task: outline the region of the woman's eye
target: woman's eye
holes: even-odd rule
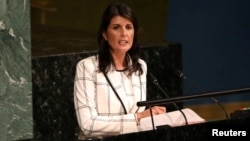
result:
[[[125,28],[129,29],[133,29],[133,26],[130,25]]]
[[[115,30],[119,28],[118,26],[114,26],[113,29],[115,29]]]

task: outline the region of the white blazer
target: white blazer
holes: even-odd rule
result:
[[[80,60],[77,65],[76,70],[74,86],[74,99],[75,109],[79,126],[81,130],[84,137],[99,137],[136,132],[141,131],[140,126],[137,125],[134,114],[141,111],[145,110],[145,107],[139,107],[135,104],[139,101],[146,101],[146,78],[147,68],[146,64],[143,60],[139,59],[139,63],[142,65],[143,73],[141,76],[134,74],[131,75],[132,88],[131,88],[134,93],[131,95],[126,95],[122,82],[120,79],[121,74],[114,69],[114,66],[112,66],[111,71],[108,72],[107,75],[118,94],[125,106],[128,114],[124,114],[123,108],[120,102],[107,81],[103,73],[98,72],[98,61],[97,56],[92,56],[87,58]],[[131,98],[130,96],[134,97],[131,105]]]

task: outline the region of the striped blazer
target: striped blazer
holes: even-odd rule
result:
[[[111,82],[125,106],[126,110],[129,114],[124,114],[124,110],[121,103],[118,99],[114,92],[107,81],[103,73],[98,72],[98,61],[97,56],[90,56],[90,57],[83,59],[79,61],[76,67],[76,71],[74,85],[74,99],[75,109],[79,126],[83,137],[99,137],[122,134],[141,131],[140,126],[136,124],[135,115],[136,112],[140,112],[145,110],[145,107],[139,107],[135,104],[139,101],[143,101],[146,100],[146,78],[147,68],[146,64],[143,60],[139,59],[139,63],[140,63],[143,69],[143,73],[140,77],[134,73],[128,80],[131,82],[131,86],[130,90],[134,93],[132,94],[127,94],[121,77],[121,73],[115,70],[114,66],[111,67],[111,71],[108,72],[107,75]]]

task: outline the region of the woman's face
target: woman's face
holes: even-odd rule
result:
[[[111,20],[106,32],[102,33],[104,38],[109,44],[113,53],[120,52],[126,53],[132,46],[134,37],[134,28],[133,24],[130,20],[125,18],[121,16],[114,16]]]

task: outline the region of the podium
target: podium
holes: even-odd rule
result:
[[[250,128],[249,130],[250,122],[250,117],[246,118],[230,119],[224,120],[210,121],[203,123],[194,124],[185,126],[169,127],[171,126],[162,126],[161,128],[157,128],[157,130],[144,131],[140,132],[133,133],[114,136],[107,137],[100,139],[92,139],[92,141],[210,141],[214,139],[225,139],[225,138],[229,139],[231,137],[225,136],[226,137],[216,136],[212,136],[212,130],[215,129],[220,129],[224,131],[246,131],[247,135],[243,137],[238,136],[236,137],[235,135],[234,139],[240,139],[241,141],[248,140],[250,135]]]
[[[221,120],[209,121],[196,123],[192,124],[188,124],[175,126],[163,125],[165,126],[159,126],[155,129],[144,131],[127,134],[124,134],[115,136],[105,137],[101,139],[91,139],[94,141],[209,141],[217,139],[233,138],[238,140],[238,139],[242,141],[249,140],[250,134],[250,116],[238,116],[240,117],[228,118]],[[223,95],[234,94],[238,92],[249,92],[250,88],[243,88],[241,89],[229,90],[223,91],[206,93],[202,94],[180,97],[151,101],[144,101],[136,103],[139,106],[151,106],[163,103],[167,103],[180,101],[204,98],[215,96]],[[195,119],[200,119],[199,117]],[[202,121],[201,119],[197,121]],[[180,115],[177,117],[181,117]],[[149,122],[149,118],[147,122]],[[197,117],[197,115],[194,116]]]

